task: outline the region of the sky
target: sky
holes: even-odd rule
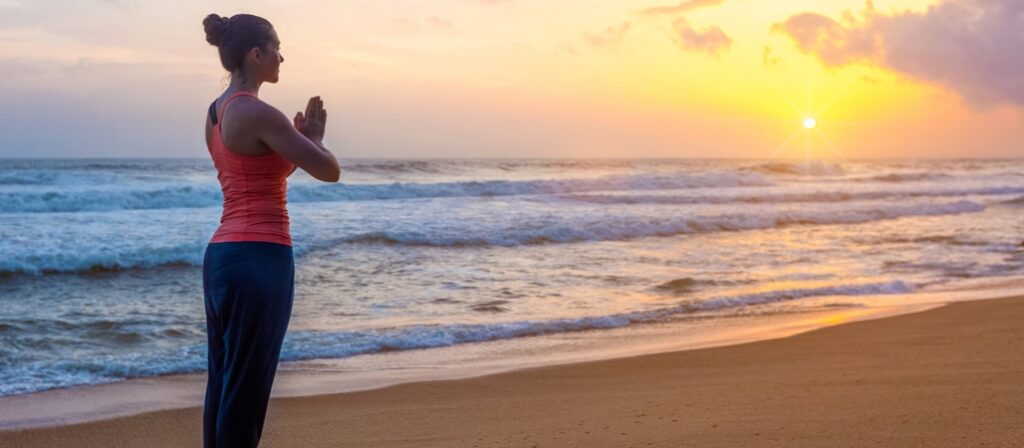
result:
[[[208,13],[261,15],[273,23],[282,42],[281,82],[262,86],[260,97],[292,117],[312,95],[321,95],[330,114],[325,142],[338,157],[673,157],[815,158],[1020,157],[1024,133],[1024,6],[1019,0],[803,0],[350,0],[178,1],[85,0],[0,0],[0,157],[207,157],[203,131],[206,109],[229,82],[214,47],[206,43],[201,22]],[[801,127],[808,116],[817,120],[814,130]]]

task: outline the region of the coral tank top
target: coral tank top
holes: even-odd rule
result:
[[[210,107],[210,116],[213,127],[213,134],[208,149],[216,169],[224,198],[223,211],[219,226],[209,243],[252,241],[277,243],[292,246],[287,207],[287,177],[294,171],[295,166],[275,152],[256,156],[240,154],[229,150],[222,138],[220,121],[233,99],[243,95],[257,97],[249,92],[237,92],[225,100],[219,117],[216,110],[216,100]]]

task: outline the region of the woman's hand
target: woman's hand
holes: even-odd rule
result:
[[[302,134],[315,143],[321,143],[324,136],[326,123],[327,113],[323,107],[323,103],[319,96],[310,97],[305,113],[298,111],[293,120],[296,129]]]
[[[277,109],[263,102],[253,102],[252,130],[263,143],[289,161],[307,172],[315,178],[327,182],[337,182],[340,176],[340,165],[335,156],[323,145],[324,129],[326,114],[319,97],[312,97],[305,113],[297,113],[290,124],[287,116]]]

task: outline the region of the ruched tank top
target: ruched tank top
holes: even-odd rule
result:
[[[295,170],[295,165],[282,157],[275,151],[256,156],[240,154],[229,150],[222,138],[220,123],[224,113],[234,99],[243,95],[256,96],[248,92],[237,92],[226,99],[218,115],[215,101],[211,104],[209,113],[213,127],[213,133],[208,149],[218,174],[218,178],[224,198],[223,211],[219,226],[209,243],[252,241],[277,243],[292,246],[287,207],[287,177]]]

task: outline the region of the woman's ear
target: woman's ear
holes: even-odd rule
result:
[[[262,62],[263,52],[259,47],[254,47],[249,50],[249,55],[254,63],[258,65]]]

